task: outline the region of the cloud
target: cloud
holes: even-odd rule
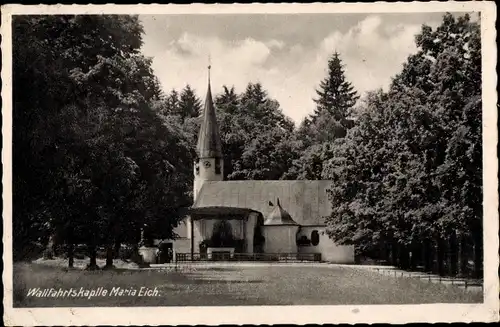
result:
[[[274,40],[267,41],[266,44],[268,47],[278,49],[283,49],[286,43],[280,40],[272,39]]]
[[[417,52],[414,37],[420,30],[420,25],[408,25],[404,24],[392,25],[384,25],[379,16],[370,16],[352,28],[346,34],[333,33],[322,41],[322,60],[329,52],[338,51],[345,65],[346,75],[360,93],[379,88],[385,88],[389,85],[391,78],[400,71],[409,54]]]
[[[146,40],[143,50],[146,54],[153,57],[153,68],[165,90],[182,88],[189,83],[201,94],[206,90],[207,70],[209,56],[213,68],[211,72],[214,92],[221,91],[223,84],[234,85],[241,90],[245,87],[248,82],[255,80],[264,75],[273,75],[271,71],[265,70],[262,66],[276,48],[282,47],[282,43],[274,42],[269,44],[249,38],[235,42],[224,41],[216,37],[200,37],[192,34],[184,33],[181,37],[168,44],[163,50],[152,53]]]
[[[415,52],[414,35],[420,31],[420,24],[413,24],[386,22],[377,14],[365,18],[342,32],[334,30],[320,41],[312,45],[290,40],[284,41],[279,39],[261,40],[250,37],[223,39],[217,36],[198,35],[190,32],[185,32],[173,41],[159,45],[153,31],[146,30],[143,50],[146,55],[153,57],[153,68],[166,92],[172,88],[181,89],[188,83],[195,88],[201,97],[206,89],[208,56],[211,55],[212,71],[212,88],[215,93],[222,91],[222,85],[235,86],[237,91],[242,92],[248,82],[261,82],[270,95],[279,101],[284,112],[297,123],[314,110],[315,88],[326,75],[328,59],[334,51],[338,51],[344,64],[347,78],[360,93],[389,85],[392,77],[399,72],[408,55]],[[309,33],[305,25],[302,33]],[[303,34],[300,39],[305,39]]]

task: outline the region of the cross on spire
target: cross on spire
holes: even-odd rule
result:
[[[209,53],[208,60],[208,80],[210,83],[210,78],[211,62],[211,57]]]

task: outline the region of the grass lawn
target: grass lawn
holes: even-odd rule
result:
[[[119,269],[111,271],[93,271],[71,270],[40,264],[14,264],[14,307],[61,307],[84,306],[202,306],[225,305],[335,305],[449,303],[482,303],[482,293],[463,290],[453,285],[442,285],[411,278],[396,278],[352,267],[328,266],[294,266],[226,267],[198,268],[184,272],[153,270],[133,270]],[[26,296],[31,288],[80,289],[92,290],[101,287],[108,290],[108,295],[89,298],[84,297],[46,297]],[[108,296],[113,287],[137,291],[135,295]],[[140,287],[157,288],[158,296],[138,296]]]

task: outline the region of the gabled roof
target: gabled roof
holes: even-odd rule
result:
[[[328,216],[331,212],[331,203],[328,198],[327,189],[332,185],[331,181],[278,181],[206,181],[203,185],[192,208],[211,207],[227,207],[248,208],[262,213],[266,220],[275,208],[279,197],[281,207],[286,209],[289,215],[300,225],[325,225],[323,217]]]
[[[196,151],[199,158],[222,158],[222,153],[221,140],[218,127],[215,110],[212,98],[210,83],[210,78],[208,84],[208,88],[202,115],[202,120],[199,132]]]
[[[282,207],[280,203],[279,198],[277,198],[277,202],[274,206],[273,210],[268,216],[264,222],[264,225],[297,225],[297,224],[292,218],[290,214],[284,209]]]

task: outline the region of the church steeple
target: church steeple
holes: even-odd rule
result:
[[[210,77],[210,71],[211,67],[209,64],[208,69],[208,87],[202,117],[202,121],[198,137],[197,150],[197,154],[199,158],[221,158],[222,156],[221,141],[217,122],[216,115],[211,92]]]
[[[223,162],[221,142],[211,91],[210,78],[210,64],[208,67],[208,88],[202,115],[202,120],[196,149],[197,157],[194,163],[194,190],[193,195],[195,201],[201,188],[206,181],[223,181]]]

